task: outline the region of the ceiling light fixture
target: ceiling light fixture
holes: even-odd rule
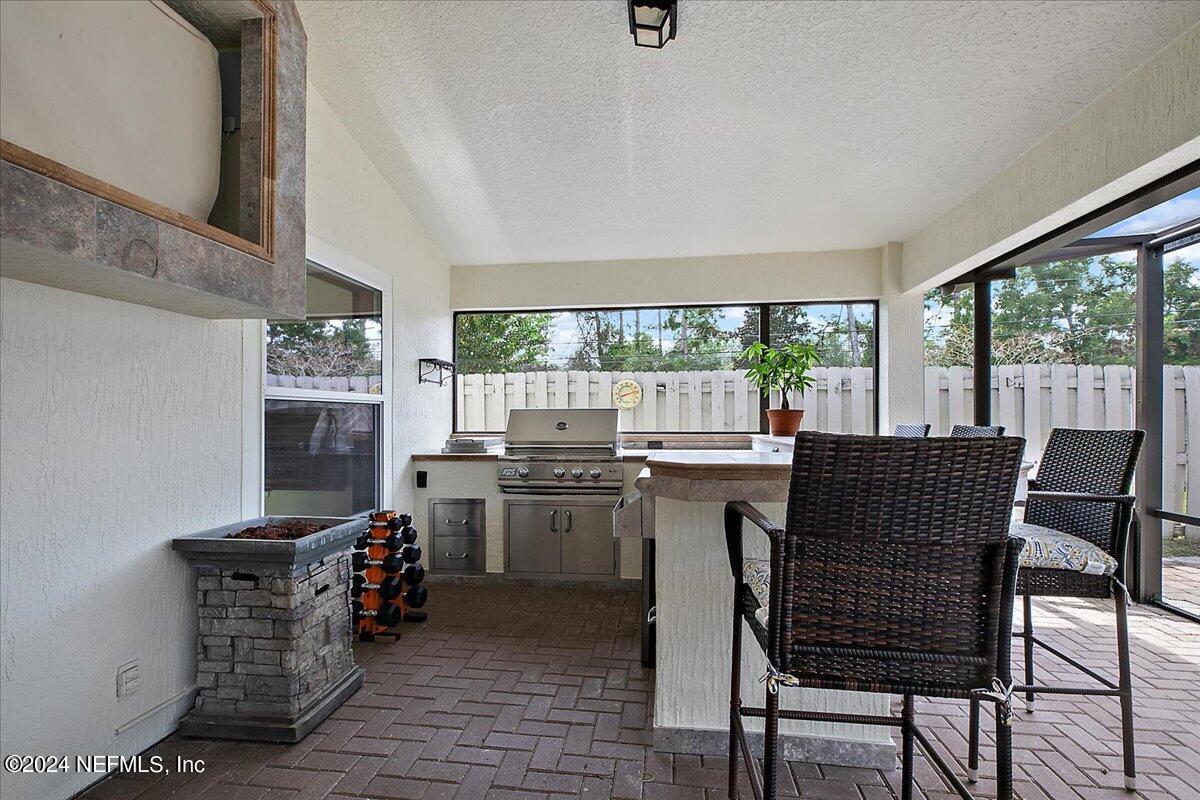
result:
[[[628,7],[630,32],[633,36],[637,46],[661,49],[669,39],[675,39],[677,28],[677,0],[628,0]]]

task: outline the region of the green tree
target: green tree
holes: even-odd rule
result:
[[[1047,363],[1132,365],[1136,357],[1136,261],[1128,254],[1113,254],[1090,259],[1074,259],[1018,268],[1013,279],[993,283],[993,362],[998,364]],[[1165,362],[1169,364],[1200,364],[1200,288],[1194,267],[1178,256],[1163,270],[1167,330]],[[936,289],[926,295],[926,363],[938,366],[969,366],[973,360],[973,299],[970,290],[947,296]]]
[[[335,321],[272,322],[267,325],[267,367],[270,374],[321,377],[379,374],[381,365],[373,350],[365,319],[348,319]]]
[[[1200,365],[1200,261],[1190,263],[1177,255],[1164,270],[1165,351],[1164,363],[1174,365]]]
[[[814,345],[820,354],[823,365],[839,367],[868,366],[874,364],[874,322],[865,305],[843,304],[836,306],[837,314],[812,315],[808,306],[787,304],[771,305],[769,327],[772,345],[803,342]],[[759,308],[753,307],[748,310],[742,325],[738,329],[737,336],[743,351],[759,339]]]
[[[462,373],[497,372],[511,372],[547,369],[553,318],[552,313],[487,313],[458,315],[456,356],[457,370]]]

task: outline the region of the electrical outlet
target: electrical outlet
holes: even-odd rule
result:
[[[122,665],[117,668],[116,677],[116,694],[119,699],[137,693],[140,682],[140,661],[134,660]]]

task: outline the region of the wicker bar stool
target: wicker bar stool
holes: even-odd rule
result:
[[[1120,701],[1125,785],[1132,790],[1136,783],[1127,612],[1128,596],[1124,586],[1126,547],[1135,498],[1129,494],[1145,432],[1138,430],[1100,430],[1057,428],[1051,429],[1035,479],[1030,479],[1023,523],[1013,523],[1012,535],[1026,539],[1016,589],[1023,599],[1024,615],[1023,630],[1012,635],[1024,641],[1025,683],[1016,689],[1025,694],[1026,710],[1033,713],[1037,693],[1079,695],[1116,696]],[[1114,599],[1118,656],[1118,679],[1115,683],[1035,636],[1032,618],[1032,596]],[[1099,682],[1100,688],[1035,685],[1034,664],[1035,645]],[[979,730],[979,702],[972,701],[970,711],[968,775],[973,781],[978,774]]]
[[[893,435],[896,437],[915,438],[922,438],[927,437],[931,428],[931,424],[896,424]]]
[[[728,796],[737,797],[738,757],[744,758],[755,800],[776,799],[779,719],[894,726],[902,735],[903,800],[913,797],[914,745],[918,744],[964,799],[971,795],[915,723],[914,695],[987,700],[996,704],[1000,799],[1008,800],[1012,794],[1009,660],[1011,621],[1021,540],[1007,537],[1024,440],[1017,438],[974,439],[844,436],[802,431],[796,437],[785,528],[776,527],[748,502],[726,504],[725,523],[728,553],[734,579]],[[902,715],[866,715],[780,709],[778,691],[793,686],[902,695]],[[743,621],[769,660],[764,707],[743,706],[740,691]],[[770,561],[743,558],[743,520],[748,520],[770,539]],[[764,766],[761,774],[750,753],[742,718],[765,718]]]
[[[1005,426],[982,426],[957,424],[952,426],[951,432],[950,436],[959,437],[988,438],[1004,436]]]

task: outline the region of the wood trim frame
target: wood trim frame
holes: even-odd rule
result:
[[[245,253],[273,264],[275,260],[276,130],[275,115],[276,87],[276,62],[278,27],[276,12],[266,0],[251,0],[261,12],[264,26],[263,35],[262,173],[260,231],[260,243],[256,243],[106,182],[6,140],[0,139],[0,159],[74,188]]]

